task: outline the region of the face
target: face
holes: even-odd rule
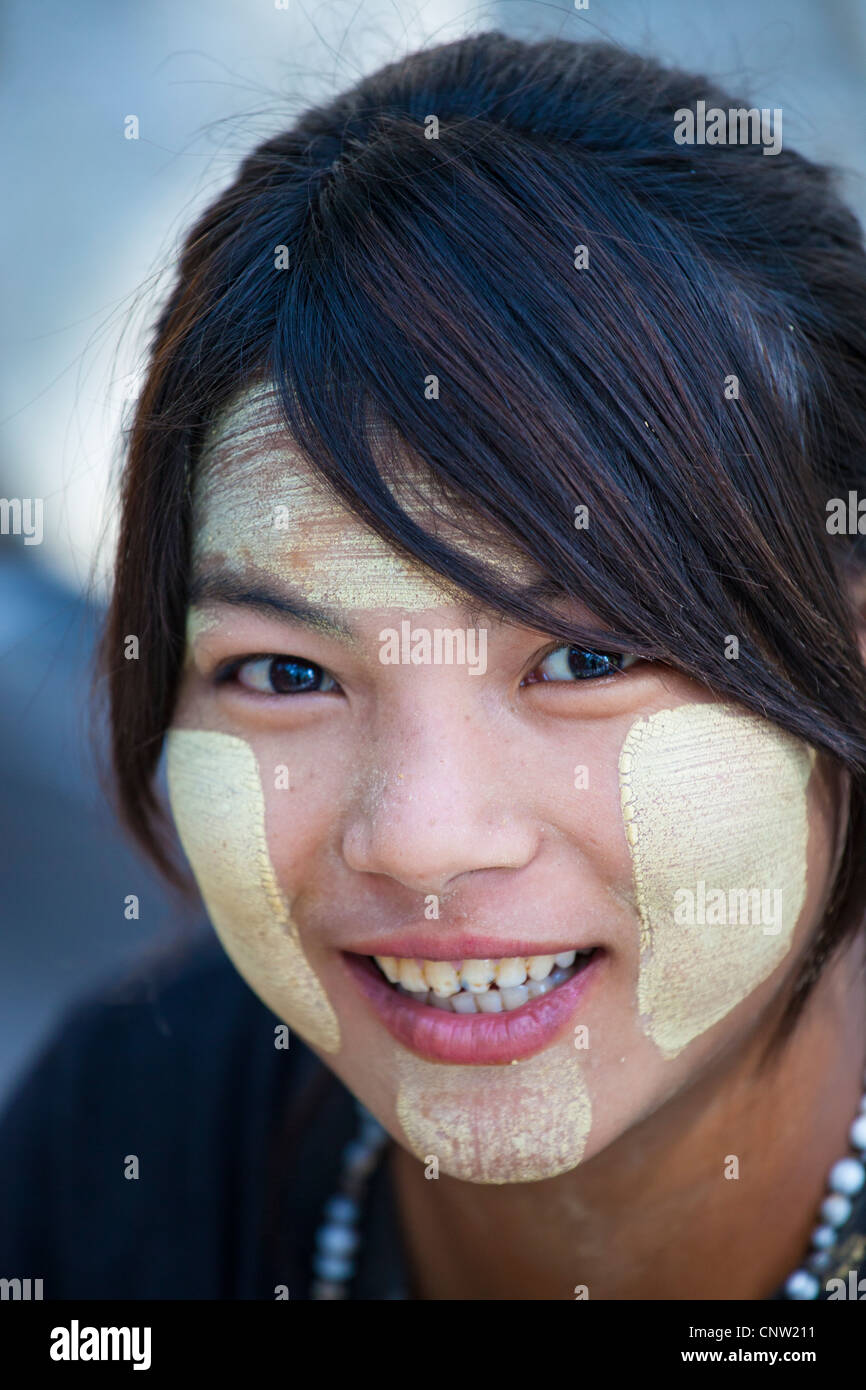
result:
[[[568,647],[548,635],[472,612],[478,604],[399,556],[333,499],[275,428],[273,401],[245,392],[216,424],[199,470],[195,503],[193,593],[184,677],[166,754],[172,813],[215,929],[239,971],[268,1006],[310,1045],[406,1149],[455,1177],[478,1183],[532,1182],[574,1169],[670,1100],[765,1021],[823,910],[840,833],[830,777],[810,747],[668,668]],[[475,535],[464,548],[502,573],[539,577],[513,550],[482,546]],[[576,603],[563,611],[596,628],[599,621]]]

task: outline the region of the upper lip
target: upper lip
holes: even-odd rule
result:
[[[598,944],[591,942],[578,944],[573,940],[566,942],[504,940],[499,936],[471,936],[448,937],[441,933],[434,936],[413,934],[387,939],[369,939],[341,948],[351,953],[372,956],[441,961],[484,959],[503,959],[547,955],[553,956],[570,951],[588,951]]]

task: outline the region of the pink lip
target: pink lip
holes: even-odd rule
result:
[[[496,1064],[529,1057],[544,1049],[565,1029],[606,954],[600,950],[585,967],[564,984],[514,1010],[497,1014],[458,1015],[422,1004],[399,993],[382,979],[375,964],[363,957],[347,952],[341,953],[347,969],[393,1037],[421,1057],[434,1061],[474,1065]]]

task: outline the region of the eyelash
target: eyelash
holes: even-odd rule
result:
[[[268,663],[267,679],[272,682],[274,663],[279,663],[286,667],[294,666],[317,672],[325,681],[329,681],[339,690],[338,684],[333,676],[317,663],[293,656],[264,654],[235,659],[217,671],[214,678],[216,683],[220,685],[234,682],[252,693],[249,687],[236,680],[239,672],[246,666]],[[584,681],[596,681],[607,677],[624,674],[640,658],[635,655],[599,652],[593,649],[584,649],[573,644],[561,643],[549,649],[535,660],[530,676],[551,657],[561,652],[578,652],[583,655],[609,662],[619,660],[622,664],[594,674],[576,675],[575,684]],[[318,686],[313,690],[258,690],[258,694],[276,697],[286,697],[306,693],[332,693],[331,689],[322,691]],[[569,684],[568,680],[555,680],[545,676],[535,681],[525,677],[520,685],[539,684]]]
[[[536,662],[533,668],[533,672],[549,658],[561,652],[571,653],[576,652],[609,662],[619,660],[624,664],[615,666],[594,676],[589,674],[578,676],[576,682],[600,680],[605,677],[623,674],[641,658],[631,654],[607,653],[581,647],[576,644],[560,643],[546,651]],[[566,681],[529,681],[525,679],[521,684],[548,683],[566,684]]]
[[[249,691],[250,687],[245,687],[236,678],[239,672],[246,666],[267,663],[270,669],[276,663],[280,663],[284,666],[296,666],[320,673],[321,676],[337,685],[335,678],[317,663],[289,655],[263,654],[236,659],[219,669],[215,675],[215,680],[218,685],[234,683]],[[278,697],[301,693],[331,693],[330,691],[322,692],[317,689],[312,692],[300,691],[260,691],[256,693]],[[269,669],[268,676],[272,675]]]

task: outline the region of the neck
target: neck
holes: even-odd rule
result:
[[[804,1259],[832,1162],[849,1152],[847,1134],[861,1095],[866,1038],[861,945],[858,941],[825,970],[790,1038],[772,1059],[759,1066],[775,1018],[653,1113],[572,1172],[538,1183],[498,1186],[467,1183],[447,1176],[429,1182],[419,1161],[395,1144],[390,1159],[398,1210],[417,1297],[424,1299],[574,1299],[579,1285],[594,1299],[760,1299],[768,1297]]]

